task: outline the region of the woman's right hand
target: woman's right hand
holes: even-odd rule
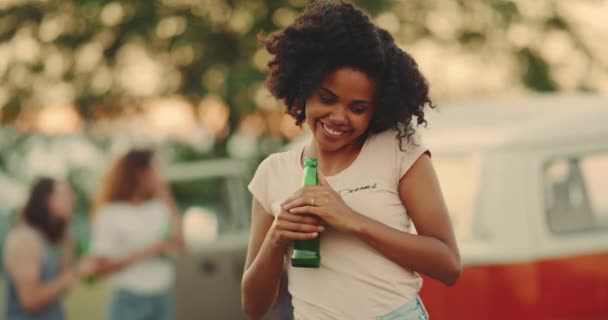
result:
[[[96,270],[96,257],[88,255],[81,258],[77,261],[76,266],[75,265],[77,275],[81,278],[84,278],[90,276],[94,274]]]
[[[81,258],[68,270],[67,277],[67,287],[70,287],[82,280],[86,278],[95,274],[96,270],[96,257],[88,255]]]
[[[319,219],[315,217],[307,215],[295,215],[281,209],[281,212],[276,216],[272,225],[269,231],[270,232],[273,243],[280,246],[284,246],[295,240],[306,240],[316,238],[320,232],[324,231],[324,227]]]

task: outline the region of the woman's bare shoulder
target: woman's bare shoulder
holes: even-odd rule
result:
[[[32,227],[25,224],[21,224],[15,226],[8,232],[5,243],[5,251],[8,253],[16,251],[18,252],[23,251],[34,250],[41,247],[41,240],[39,232]]]

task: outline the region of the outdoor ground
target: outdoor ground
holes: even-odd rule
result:
[[[104,320],[106,304],[108,300],[110,291],[110,287],[108,282],[100,282],[93,285],[82,284],[70,290],[66,299],[66,309],[69,320],[87,319],[88,320]],[[4,314],[5,292],[5,287],[3,277],[0,276],[0,314],[2,319]]]

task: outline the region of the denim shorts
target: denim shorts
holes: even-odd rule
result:
[[[428,320],[429,318],[428,314],[419,296],[416,296],[416,298],[412,300],[392,311],[384,315],[377,317],[376,320]]]
[[[109,311],[107,315],[107,320],[173,320],[175,317],[173,307],[173,298],[172,291],[151,295],[144,295],[123,289],[116,289],[111,296],[110,307]]]

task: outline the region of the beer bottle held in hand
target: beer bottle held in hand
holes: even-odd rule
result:
[[[291,259],[291,263],[293,267],[301,267],[318,268],[320,265],[320,233],[318,236],[312,239],[304,240],[294,240],[294,248]],[[304,173],[302,181],[302,186],[313,185],[318,185],[317,166],[317,158],[306,158],[304,165]]]
[[[77,258],[81,258],[85,256],[86,255],[90,254],[90,243],[88,240],[84,239],[83,240],[77,241],[76,248],[76,256]],[[95,276],[91,275],[90,275],[85,280],[88,285],[94,285],[97,281]]]

